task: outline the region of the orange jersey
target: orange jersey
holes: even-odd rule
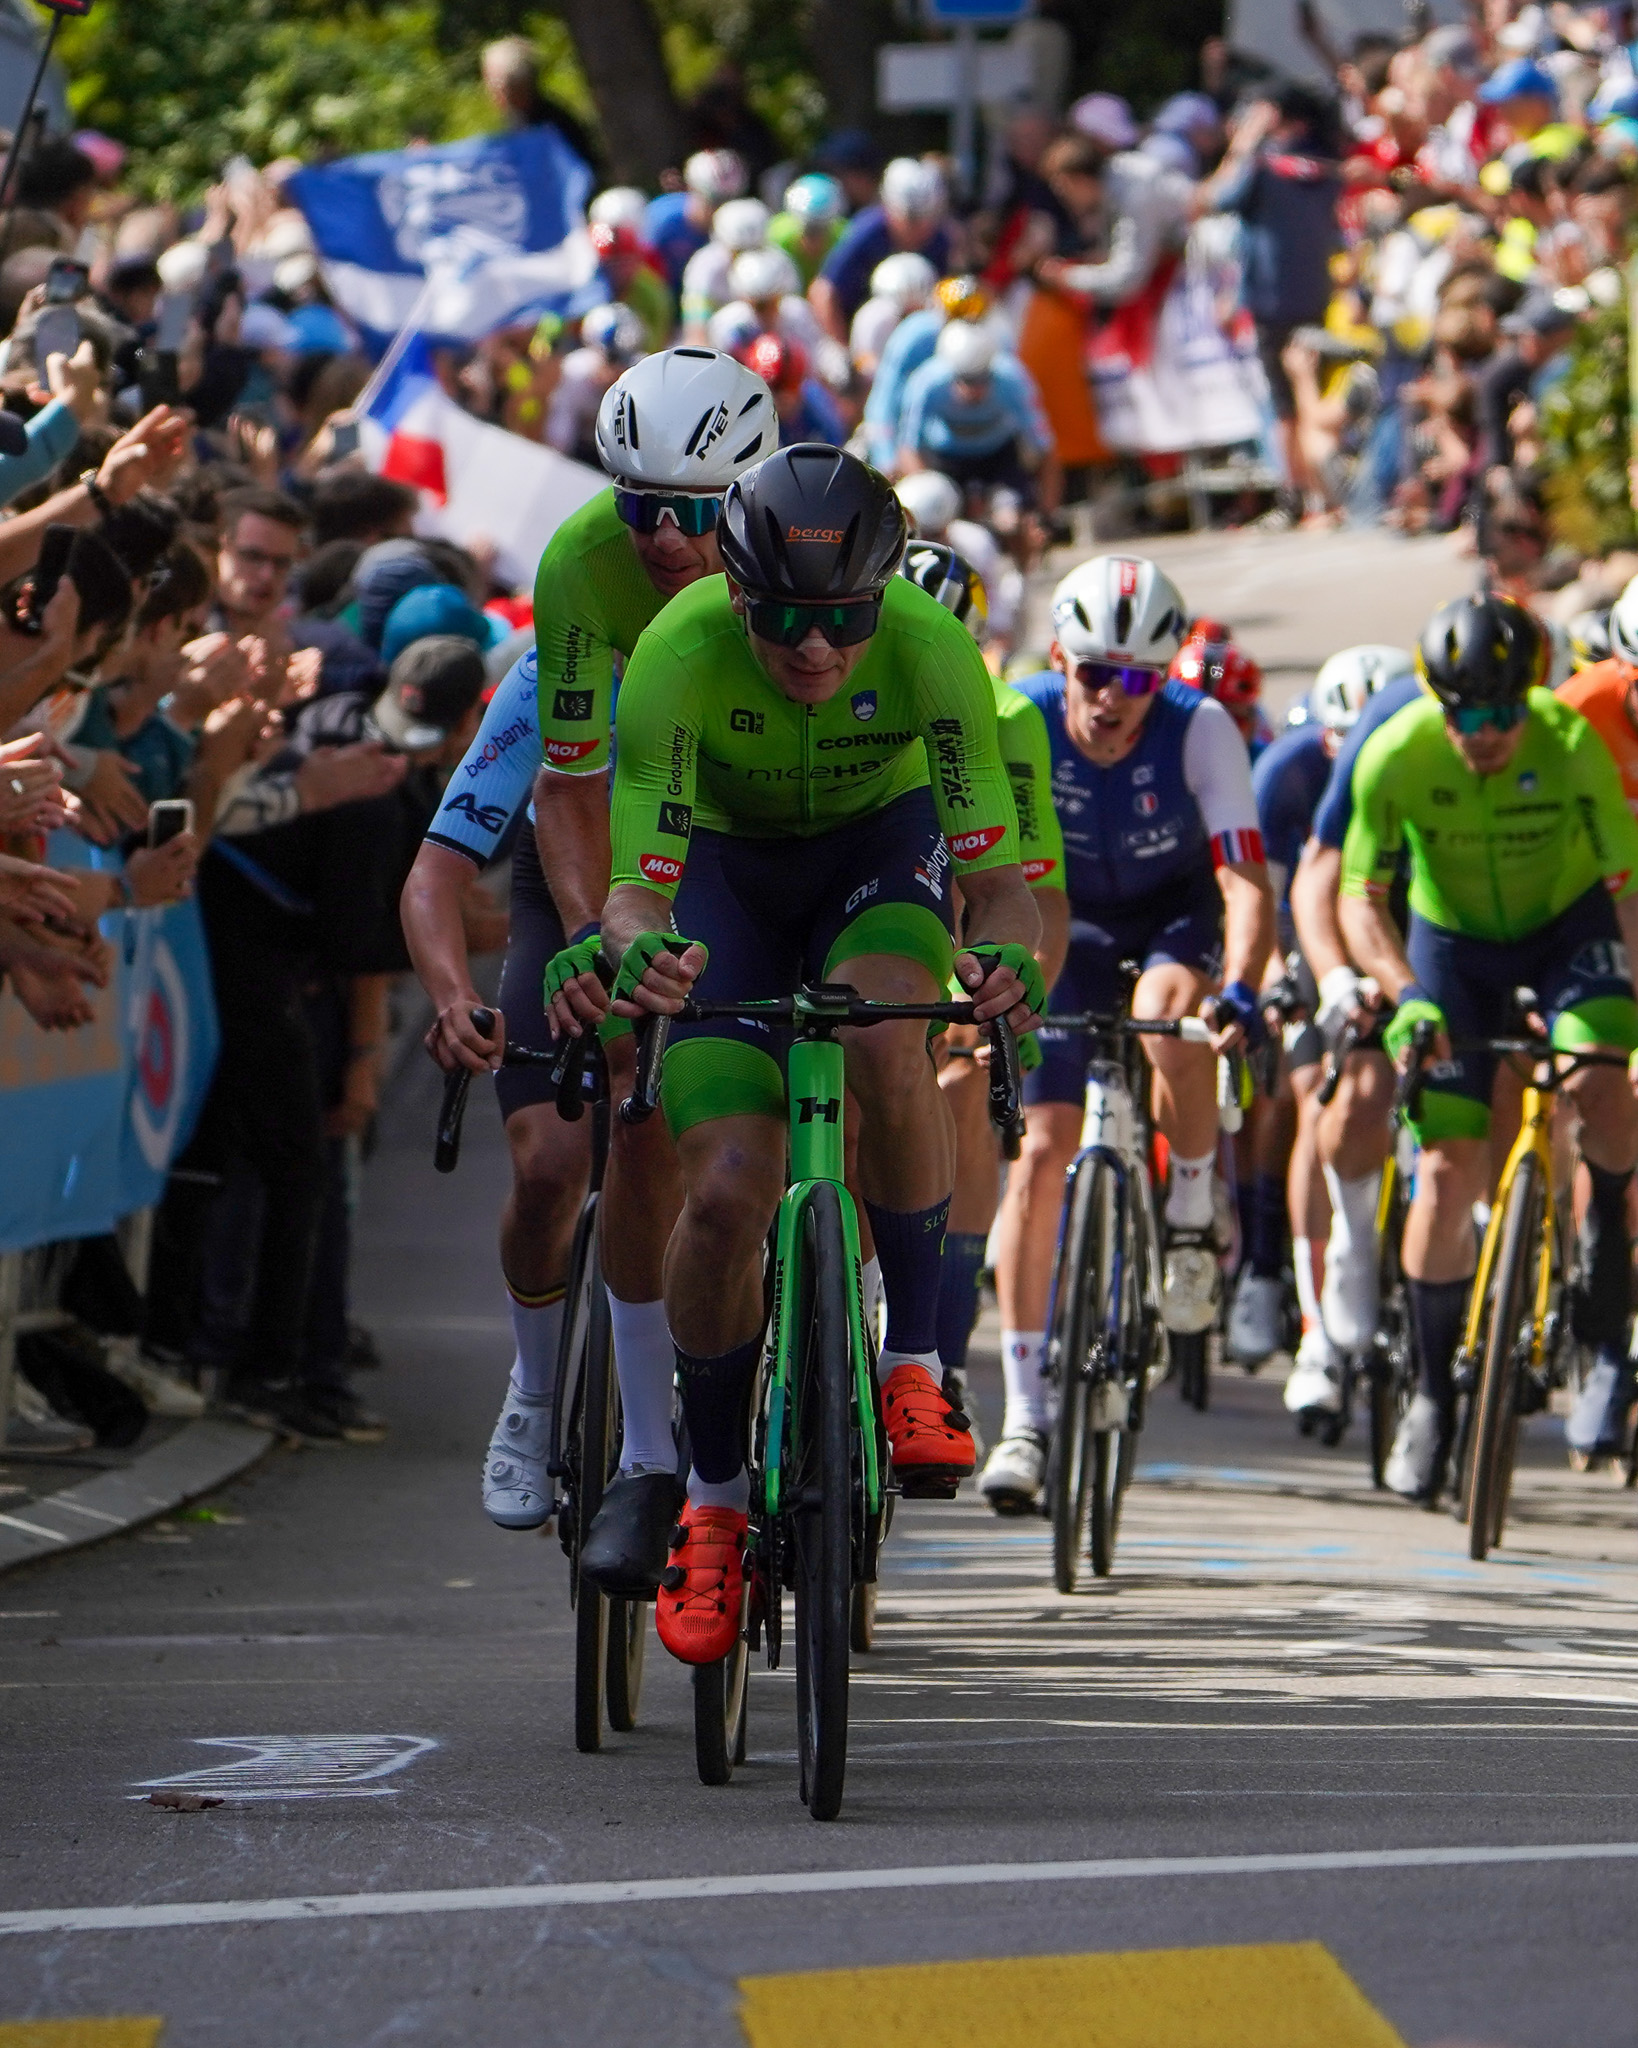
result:
[[[1618,658],[1611,658],[1592,665],[1568,678],[1554,694],[1580,712],[1601,736],[1618,769],[1629,809],[1638,817],[1638,733],[1628,709],[1629,690],[1638,676],[1638,669]]]

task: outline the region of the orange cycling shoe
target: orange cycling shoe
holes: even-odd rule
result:
[[[907,1361],[895,1367],[881,1388],[885,1425],[891,1447],[893,1474],[907,1498],[953,1498],[960,1480],[972,1473],[977,1459],[968,1417],[949,1403],[940,1386],[921,1365]]]
[[[688,1664],[708,1664],[727,1656],[733,1648],[742,1626],[744,1554],[749,1519],[743,1511],[688,1503],[671,1537],[670,1559],[660,1578],[657,1600],[657,1627],[661,1642],[672,1655]]]

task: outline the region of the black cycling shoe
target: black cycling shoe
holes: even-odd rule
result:
[[[685,1499],[683,1487],[670,1471],[618,1475],[609,1485],[588,1532],[579,1562],[582,1574],[607,1595],[628,1598],[653,1598],[669,1557],[669,1539]]]

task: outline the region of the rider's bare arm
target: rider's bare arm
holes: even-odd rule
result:
[[[1397,1002],[1406,986],[1415,979],[1384,901],[1378,897],[1346,895],[1336,901],[1341,934],[1348,951],[1364,973],[1372,977],[1392,1001]]]
[[[460,1065],[478,1073],[498,1068],[504,1045],[504,1028],[498,1013],[494,1040],[486,1040],[471,1023],[469,1012],[482,1001],[472,983],[462,908],[475,871],[473,862],[451,849],[426,841],[419,850],[401,895],[401,917],[411,961],[437,1013],[426,1040],[429,1053],[446,1072]]]
[[[607,775],[566,775],[544,767],[537,774],[533,788],[536,839],[543,873],[566,933],[571,935],[598,920],[608,891],[611,866]]]
[[[1253,990],[1259,986],[1275,940],[1275,905],[1266,865],[1259,861],[1226,863],[1216,871],[1225,906],[1224,951],[1224,982],[1242,981]]]

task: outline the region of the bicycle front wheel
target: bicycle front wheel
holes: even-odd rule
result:
[[[1048,1488],[1053,1537],[1053,1578],[1058,1593],[1075,1592],[1085,1551],[1091,1477],[1089,1352],[1097,1267],[1096,1220],[1099,1206],[1096,1183],[1108,1177],[1105,1169],[1087,1164],[1076,1174],[1069,1191],[1070,1211],[1059,1252],[1053,1287],[1053,1325],[1048,1338],[1048,1356],[1053,1360],[1059,1389],[1059,1409],[1049,1463]]]
[[[629,1733],[636,1725],[646,1643],[649,1602],[611,1597],[608,1601],[606,1685],[607,1716],[612,1729]]]
[[[1383,1170],[1394,1177],[1388,1196],[1386,1220],[1378,1245],[1378,1319],[1365,1369],[1368,1386],[1371,1475],[1374,1489],[1385,1490],[1385,1465],[1401,1420],[1416,1385],[1408,1310],[1400,1259],[1405,1210],[1404,1180],[1395,1159],[1390,1158]]]
[[[1543,1188],[1539,1161],[1528,1153],[1520,1161],[1508,1191],[1473,1426],[1469,1528],[1469,1556],[1480,1562],[1501,1541],[1509,1497],[1519,1422],[1520,1376],[1527,1366],[1533,1330],[1542,1239]]]
[[[718,1787],[730,1782],[735,1764],[745,1756],[748,1697],[749,1648],[742,1614],[741,1630],[732,1652],[722,1659],[694,1668],[693,1686],[696,1762],[701,1782]]]
[[[854,1479],[852,1399],[853,1367],[848,1300],[850,1270],[837,1189],[821,1182],[808,1196],[801,1235],[799,1345],[793,1392],[795,1455],[789,1491],[795,1584],[796,1690],[802,1797],[814,1819],[833,1819],[840,1810],[846,1769]]]
[[[576,1634],[574,1722],[576,1748],[584,1753],[596,1752],[601,1744],[605,1690],[610,1651],[610,1602],[597,1588],[578,1576],[578,1549],[597,1512],[618,1452],[619,1432],[618,1388],[613,1367],[612,1329],[594,1230],[589,1238],[578,1406],[578,1441],[573,1461],[576,1477]],[[619,1703],[633,1725],[636,1703],[634,1688]]]

